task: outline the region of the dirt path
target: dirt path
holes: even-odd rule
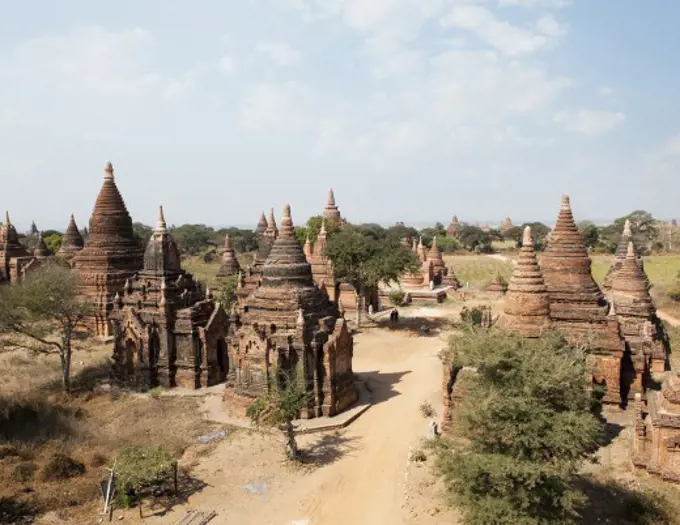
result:
[[[661,310],[657,310],[657,314],[660,319],[674,327],[676,327],[680,326],[680,320]]]
[[[444,343],[438,336],[416,337],[405,332],[371,329],[355,337],[354,371],[367,379],[375,401],[369,410],[343,431],[300,436],[300,444],[315,456],[313,464],[296,471],[282,463],[279,445],[258,434],[240,430],[237,436],[220,444],[208,457],[198,459],[192,474],[208,486],[190,497],[189,506],[177,508],[160,518],[152,518],[154,523],[170,524],[187,508],[218,511],[218,517],[210,524],[307,525],[369,525],[383,524],[398,525],[415,522],[425,525],[455,524],[456,520],[450,511],[439,513],[441,505],[435,490],[417,491],[412,485],[423,480],[424,468],[419,468],[419,476],[408,476],[409,469],[415,468],[408,461],[409,449],[418,447],[427,433],[428,420],[422,416],[419,407],[426,400],[437,408],[441,405],[440,393],[441,367],[437,354]],[[260,493],[252,494],[243,488],[250,482],[260,486]]]

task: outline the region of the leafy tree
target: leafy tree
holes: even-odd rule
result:
[[[530,227],[532,231],[532,236],[534,240],[534,248],[537,250],[542,250],[545,246],[547,241],[547,237],[550,232],[550,228],[544,224],[539,222],[534,222],[530,223],[525,223],[520,226],[514,226],[503,233],[503,237],[508,240],[514,240],[518,248],[522,246],[523,233],[526,226]]]
[[[196,255],[209,246],[215,246],[213,238],[214,232],[213,228],[207,226],[202,224],[186,224],[181,226],[171,228],[171,232],[180,249],[183,254]]]
[[[315,242],[321,229],[322,224],[324,221],[323,216],[319,215],[320,216],[314,216],[309,218],[305,226],[296,226],[294,229],[294,234],[299,243],[304,245],[308,237],[312,244]],[[342,228],[339,225],[333,221],[325,221],[325,228],[327,233],[327,237],[330,238]]]
[[[43,234],[43,240],[45,244],[52,254],[56,254],[59,250],[62,243],[63,235],[59,233],[53,233],[49,235]]]
[[[588,248],[595,248],[599,243],[599,239],[600,231],[598,227],[593,223],[589,221],[581,221],[578,225],[578,229],[585,246]]]
[[[133,231],[136,238],[139,244],[142,248],[146,247],[153,232],[153,228],[144,224],[136,221],[133,225]]]
[[[258,249],[258,238],[254,231],[235,228],[231,227],[218,230],[213,236],[213,242],[217,245],[223,245],[226,234],[229,234],[233,249],[239,253],[243,253],[253,251]]]
[[[464,224],[458,226],[456,237],[461,244],[469,251],[474,251],[491,252],[492,250],[491,246],[493,238],[490,232],[485,231],[476,226]]]
[[[236,275],[231,276],[218,279],[218,288],[215,294],[215,298],[222,306],[226,312],[230,312],[237,299],[236,296],[236,292],[238,285],[238,276]]]
[[[549,333],[537,339],[528,339],[499,331],[468,328],[462,336],[452,338],[442,358],[456,367],[472,366],[477,371],[462,378],[465,394],[455,413],[457,430],[466,438],[467,445],[456,447],[445,439],[438,455],[438,466],[453,500],[462,509],[468,525],[533,524],[569,524],[577,522],[579,509],[585,497],[574,485],[574,479],[582,461],[591,458],[596,450],[602,424],[593,411],[598,407],[588,379],[584,352],[567,345],[559,335]]]
[[[650,249],[659,237],[659,231],[654,218],[651,213],[643,210],[636,210],[629,214],[619,218],[614,221],[614,226],[619,233],[623,232],[624,225],[626,220],[630,220],[633,236],[638,246],[645,246]]]
[[[298,460],[300,456],[295,434],[293,422],[299,415],[301,411],[308,403],[309,395],[295,373],[287,373],[280,371],[278,375],[271,375],[269,387],[266,392],[259,396],[247,410],[247,414],[256,425],[279,428],[285,436],[285,449],[287,457],[292,460]]]
[[[448,237],[437,237],[437,244],[441,251],[445,253],[452,253],[460,249],[460,244],[456,238]]]
[[[327,253],[332,262],[335,279],[344,280],[354,287],[357,294],[357,325],[361,323],[361,300],[365,293],[377,289],[380,283],[388,284],[397,281],[407,271],[417,272],[422,264],[411,251],[401,246],[398,241],[388,238],[383,228],[378,229],[373,226],[357,226],[347,225],[333,237],[329,239]]]
[[[417,239],[420,234],[415,228],[403,225],[404,224],[397,224],[386,229],[386,235],[392,239],[400,242],[404,237],[411,239]]]
[[[73,272],[55,263],[48,263],[27,276],[25,280],[14,285],[0,288],[0,334],[5,334],[0,343],[6,349],[25,348],[38,353],[57,354],[61,362],[63,391],[70,392],[70,378],[71,362],[75,332],[91,309],[91,303],[79,297],[77,293],[78,280]]]

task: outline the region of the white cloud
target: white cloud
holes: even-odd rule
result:
[[[566,28],[558,23],[552,15],[544,15],[537,20],[532,30],[516,26],[498,18],[488,9],[481,5],[467,5],[455,5],[441,20],[442,26],[464,29],[475,33],[482,41],[506,55],[513,56],[532,53],[547,46],[566,33]]]
[[[229,75],[233,74],[236,70],[236,62],[234,58],[230,55],[225,55],[221,57],[218,65],[218,69],[223,73]]]
[[[51,88],[70,94],[85,92],[109,96],[138,96],[151,93],[160,94],[163,99],[172,100],[184,95],[191,89],[192,82],[187,76],[179,77],[165,76],[150,70],[148,66],[154,51],[154,41],[150,33],[138,27],[130,30],[110,31],[99,26],[87,26],[62,35],[52,35],[34,38],[20,43],[7,58],[0,60],[0,80],[4,76],[14,81],[27,83],[36,82],[49,77]]]
[[[262,42],[255,47],[257,51],[266,55],[280,67],[285,67],[290,66],[300,61],[301,57],[301,53],[286,43],[282,42]]]
[[[254,87],[244,100],[241,106],[241,125],[250,130],[268,132],[286,130],[295,130],[305,126],[307,118],[307,112],[300,106],[300,102],[303,98],[302,88],[293,82],[288,82],[283,84],[263,83]]]
[[[504,6],[502,5],[525,7],[537,7],[556,8],[560,8],[568,6],[572,4],[572,0],[498,0],[499,5]]]
[[[557,113],[554,117],[554,121],[565,126],[568,130],[590,136],[597,136],[608,132],[623,124],[626,119],[625,113],[590,109],[581,109],[574,111],[562,111]]]
[[[608,86],[602,86],[598,89],[598,93],[604,97],[605,97],[609,98],[614,96],[616,92],[615,91],[614,89]]]

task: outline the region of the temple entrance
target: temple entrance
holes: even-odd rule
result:
[[[227,345],[224,338],[219,338],[217,341],[217,358],[219,370],[219,382],[222,382],[226,380],[229,369],[229,361],[228,350]]]
[[[135,371],[137,367],[137,357],[138,353],[137,346],[133,340],[129,339],[125,343],[125,368],[128,379],[132,378],[135,374]]]
[[[158,372],[158,364],[160,353],[160,339],[157,332],[152,332],[149,342],[149,384],[151,388],[155,387],[159,385]]]

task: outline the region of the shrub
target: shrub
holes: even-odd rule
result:
[[[42,473],[43,479],[47,481],[51,481],[67,479],[79,476],[85,473],[85,465],[82,463],[62,453],[54,453],[45,465]]]
[[[34,462],[23,461],[25,462],[18,463],[14,468],[12,472],[12,479],[17,482],[25,483],[31,481],[34,477],[37,467]]]
[[[550,333],[533,340],[491,329],[487,331],[468,331],[452,340],[441,358],[457,367],[473,367],[477,374],[463,378],[465,395],[455,410],[456,423],[454,427],[467,444],[440,448],[437,458],[437,467],[453,500],[462,511],[467,525],[516,524],[528,525],[577,523],[580,509],[586,498],[575,486],[575,477],[583,460],[591,457],[597,449],[602,424],[592,411],[598,406],[593,396],[584,353],[567,345],[559,335]]]
[[[471,307],[473,308],[463,307],[460,313],[460,318],[462,323],[474,326],[480,326],[482,322],[483,317],[485,308],[482,306],[477,307]]]
[[[155,399],[159,399],[163,391],[164,390],[160,387],[155,387],[150,390],[150,396]]]
[[[395,290],[390,292],[389,297],[390,303],[395,306],[400,306],[404,304],[405,296],[405,291],[401,290]]]
[[[90,466],[97,468],[106,465],[108,461],[108,457],[103,454],[98,452],[95,452],[92,456],[90,460]]]
[[[163,476],[167,476],[176,465],[175,459],[160,446],[142,446],[133,445],[122,448],[115,464],[115,474],[117,482],[117,492],[120,502],[127,507],[130,503],[128,495],[132,493],[137,493],[143,488],[159,481]]]
[[[429,402],[425,401],[419,407],[422,415],[427,418],[434,417],[436,414],[435,410]]]
[[[437,244],[441,251],[445,253],[453,253],[461,248],[460,244],[455,238],[449,237],[437,237]]]

